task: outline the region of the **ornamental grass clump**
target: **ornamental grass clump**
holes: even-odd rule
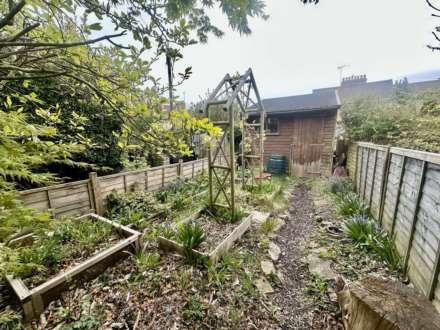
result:
[[[382,261],[388,266],[391,271],[400,271],[402,268],[402,262],[394,243],[394,237],[391,236],[386,232],[380,228],[374,220],[365,215],[355,215],[345,220],[343,225],[345,234],[362,247],[374,253]]]
[[[188,222],[179,226],[177,231],[176,236],[177,241],[183,245],[184,249],[183,254],[185,261],[190,264],[193,264],[197,262],[197,257],[192,250],[200,246],[206,239],[203,229],[199,223],[193,222]]]
[[[337,211],[341,216],[346,218],[357,215],[370,217],[370,209],[368,205],[354,192],[349,193],[340,195],[337,201]]]

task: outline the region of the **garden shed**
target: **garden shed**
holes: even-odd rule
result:
[[[264,159],[266,164],[271,155],[278,154],[285,156],[288,162],[289,174],[297,176],[327,176],[331,174],[332,164],[332,156],[338,108],[340,108],[340,101],[336,91],[332,90],[316,94],[311,94],[265,99],[263,103],[266,114],[265,126]]]

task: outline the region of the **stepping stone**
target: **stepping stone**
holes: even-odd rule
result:
[[[279,259],[281,252],[279,246],[272,242],[269,242],[269,251],[268,251],[270,256],[273,261],[277,261]]]
[[[258,278],[255,282],[255,285],[260,292],[260,293],[265,294],[273,293],[274,291],[274,290],[270,284],[265,278],[261,277],[262,278]]]
[[[307,257],[307,259],[308,267],[310,272],[319,276],[323,279],[326,280],[331,280],[335,279],[337,275],[336,274],[331,268],[331,261],[327,260],[323,260],[318,256],[320,255],[312,254]]]
[[[265,213],[257,211],[256,212],[255,210],[251,212],[251,218],[253,223],[260,224],[264,222],[269,216],[270,215],[269,213]]]
[[[262,262],[261,260],[261,268],[264,274],[267,275],[271,274],[272,273],[276,274],[276,270],[273,263],[271,261],[267,260],[263,260]]]

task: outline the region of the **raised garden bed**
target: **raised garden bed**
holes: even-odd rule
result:
[[[232,247],[235,242],[242,237],[244,233],[248,230],[251,224],[251,214],[236,224],[220,222],[214,219],[203,216],[197,219],[206,235],[206,239],[197,249],[193,249],[192,251],[194,255],[201,259],[208,259],[215,263]],[[185,250],[184,246],[176,241],[162,236],[158,236],[157,240],[160,248],[165,251],[173,251],[183,255]]]
[[[28,321],[41,314],[51,301],[59,297],[60,293],[65,290],[70,288],[72,284],[81,280],[89,280],[99,275],[108,267],[124,256],[127,251],[140,248],[141,240],[141,233],[97,215],[95,214],[87,214],[76,219],[79,223],[86,219],[102,223],[111,226],[111,235],[109,235],[108,240],[99,244],[94,248],[95,252],[85,260],[71,260],[68,265],[61,265],[57,268],[60,272],[55,274],[46,281],[34,287],[25,284],[25,280],[11,275],[6,276],[7,280],[22,304],[25,318]]]

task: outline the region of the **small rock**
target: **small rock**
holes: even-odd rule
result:
[[[272,242],[269,242],[269,251],[268,251],[270,256],[273,261],[277,261],[278,260],[281,253],[281,248],[280,250],[279,246]]]
[[[284,283],[285,281],[284,275],[283,275],[281,271],[278,271],[277,274],[276,274],[281,283]]]
[[[111,325],[111,329],[122,329],[124,328],[124,324],[122,323],[112,323]]]
[[[328,260],[324,260],[320,258],[317,254],[312,254],[307,257],[307,259],[308,267],[310,272],[318,275],[325,280],[330,280],[335,279],[337,275],[336,274],[331,268],[331,262]]]
[[[270,214],[269,213],[265,213],[257,211],[256,212],[255,210],[251,212],[251,218],[253,223],[261,224],[263,222],[268,218]]]
[[[267,260],[263,260],[262,262],[261,260],[261,268],[264,274],[267,275],[271,274],[272,273],[276,273],[276,271],[274,265],[271,261]]]
[[[260,292],[260,293],[265,294],[273,293],[274,291],[272,287],[268,281],[265,278],[261,277],[262,278],[258,278],[255,282],[255,285]]]

